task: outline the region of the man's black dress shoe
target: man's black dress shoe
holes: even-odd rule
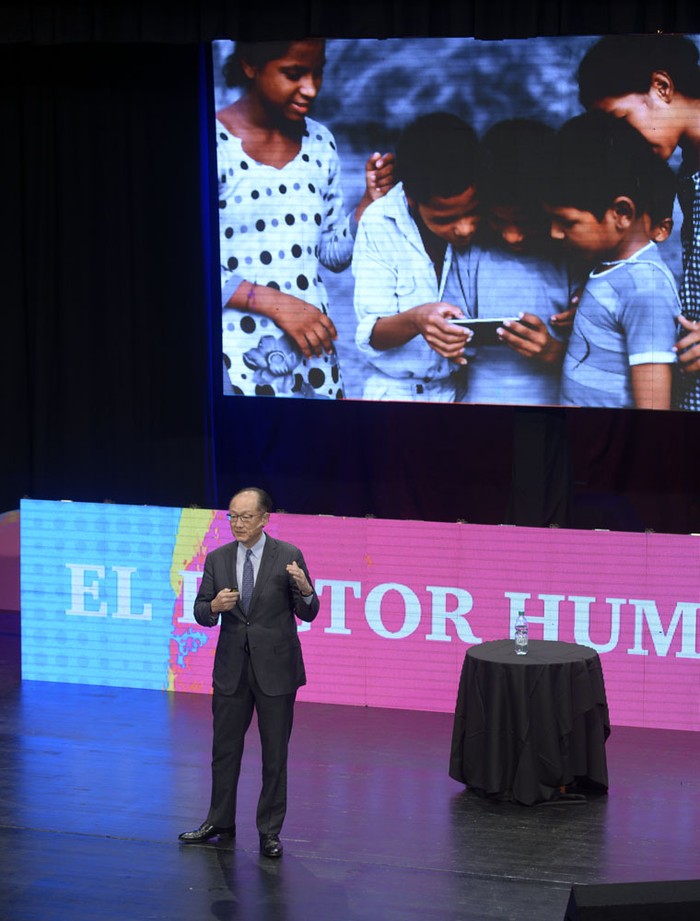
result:
[[[269,858],[280,858],[283,853],[283,847],[278,834],[268,834],[266,835],[260,835],[260,850],[261,854]]]
[[[188,843],[201,843],[218,836],[235,836],[235,827],[218,827],[204,822],[198,829],[180,834],[178,840]]]

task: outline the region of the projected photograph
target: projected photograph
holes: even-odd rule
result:
[[[214,42],[212,52],[219,207],[222,338],[223,394],[233,396],[696,410],[700,405],[700,187],[694,122],[700,101],[699,36],[554,37],[490,42],[471,39],[310,40],[262,43]]]

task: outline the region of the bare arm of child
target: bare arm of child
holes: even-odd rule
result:
[[[394,172],[395,159],[393,154],[389,153],[382,154],[375,152],[368,159],[365,165],[365,191],[355,211],[355,217],[358,222],[367,206],[372,202],[384,196],[396,183]]]
[[[672,364],[655,363],[632,366],[631,371],[631,380],[635,407],[642,409],[670,409],[671,396]]]
[[[228,301],[226,306],[251,313],[263,315],[269,318],[292,338],[305,357],[320,356],[323,352],[332,353],[334,349],[333,340],[337,338],[337,331],[331,319],[316,307],[300,299],[265,286],[243,281]]]
[[[678,354],[679,368],[683,374],[696,374],[700,372],[700,322],[690,320],[681,315],[678,319],[681,326],[687,333],[678,342],[675,348]]]
[[[383,351],[402,346],[417,335],[422,335],[433,350],[444,357],[462,365],[467,363],[463,351],[470,334],[464,329],[448,323],[449,318],[463,316],[462,311],[450,304],[442,302],[420,305],[398,313],[378,318],[373,327],[369,343],[376,350]]]
[[[502,332],[498,333],[500,339],[519,354],[528,359],[534,359],[546,364],[561,364],[566,348],[566,343],[557,339],[550,335],[544,323],[538,316],[525,312],[520,315],[519,322],[507,321],[504,325]]]

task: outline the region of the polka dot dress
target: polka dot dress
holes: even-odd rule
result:
[[[330,131],[308,118],[300,152],[282,170],[256,162],[243,151],[241,141],[217,121],[217,162],[219,173],[220,243],[222,286],[224,304],[243,280],[294,295],[328,314],[327,293],[318,271],[319,263],[338,270],[349,264],[352,254],[353,240],[343,208],[337,151]],[[294,343],[272,320],[252,312],[223,308],[223,342],[224,362],[234,394],[296,397],[343,398],[342,382],[336,353],[306,359]]]

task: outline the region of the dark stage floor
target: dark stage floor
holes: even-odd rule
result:
[[[280,862],[259,857],[254,818],[259,778],[259,746],[253,729],[243,765],[236,845],[181,846],[176,835],[199,824],[206,814],[209,791],[210,700],[206,696],[19,681],[18,636],[4,633],[0,658],[0,917],[5,921],[130,921],[205,919],[252,921],[461,921],[495,919],[562,921],[572,884],[691,879],[700,876],[700,734],[616,728],[607,743],[611,793],[581,805],[520,806],[487,802],[466,791],[447,776],[452,718],[448,715],[299,703],[290,764],[290,808],[283,835],[287,853]]]

